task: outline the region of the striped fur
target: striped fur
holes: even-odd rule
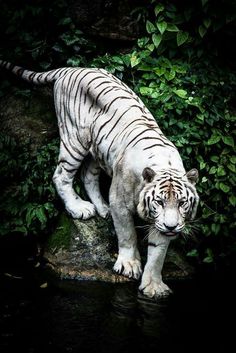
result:
[[[165,294],[170,290],[161,280],[161,270],[169,241],[183,229],[185,219],[194,217],[196,213],[198,198],[194,184],[197,178],[197,170],[192,170],[186,173],[180,156],[175,146],[163,134],[152,115],[137,95],[117,78],[103,69],[93,68],[63,68],[41,73],[29,71],[1,60],[0,65],[23,79],[34,84],[54,83],[54,100],[60,136],[60,150],[57,167],[53,177],[56,188],[65,205],[67,212],[75,218],[87,219],[94,216],[96,211],[101,217],[107,217],[111,213],[118,238],[119,255],[114,267],[114,271],[138,279],[142,273],[141,265],[133,219],[133,215],[137,210],[139,215],[151,223],[149,238],[148,257],[141,283],[140,288],[147,295],[151,297]],[[102,197],[99,187],[99,176],[101,168],[112,177],[108,206]],[[91,202],[82,200],[73,189],[73,180],[76,173],[81,166],[81,178]]]

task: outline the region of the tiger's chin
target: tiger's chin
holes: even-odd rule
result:
[[[180,234],[178,231],[178,233],[176,232],[160,232],[160,234],[169,238],[173,239],[177,238]]]

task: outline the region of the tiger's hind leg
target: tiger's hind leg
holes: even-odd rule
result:
[[[98,214],[103,218],[107,218],[109,216],[110,210],[109,212],[109,207],[103,198],[100,191],[99,180],[100,172],[101,170],[99,166],[96,161],[91,157],[93,156],[89,156],[83,165],[83,168],[81,172],[81,178],[83,182],[87,194],[94,205]]]
[[[58,165],[53,176],[53,180],[59,195],[63,201],[65,205],[67,211],[73,218],[78,219],[88,219],[95,215],[95,208],[93,204],[87,201],[82,200],[77,193],[73,190],[73,183],[74,177],[80,166],[84,158],[88,153],[89,149],[82,148],[81,145],[79,150],[65,142],[61,140]]]

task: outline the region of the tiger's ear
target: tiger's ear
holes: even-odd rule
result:
[[[194,185],[197,183],[199,176],[198,170],[194,168],[195,169],[192,169],[186,173],[186,175],[188,179],[189,182]]]
[[[148,182],[151,182],[153,179],[155,175],[155,173],[151,168],[147,167],[143,170],[142,175],[144,180]]]

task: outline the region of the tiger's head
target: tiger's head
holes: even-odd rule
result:
[[[184,229],[186,220],[193,220],[196,214],[199,198],[195,187],[198,177],[198,172],[196,169],[192,169],[184,175],[172,170],[163,170],[156,173],[152,168],[145,168],[142,173],[144,185],[139,197],[139,203],[137,209],[140,217],[154,224],[156,229],[163,235],[174,237]]]

